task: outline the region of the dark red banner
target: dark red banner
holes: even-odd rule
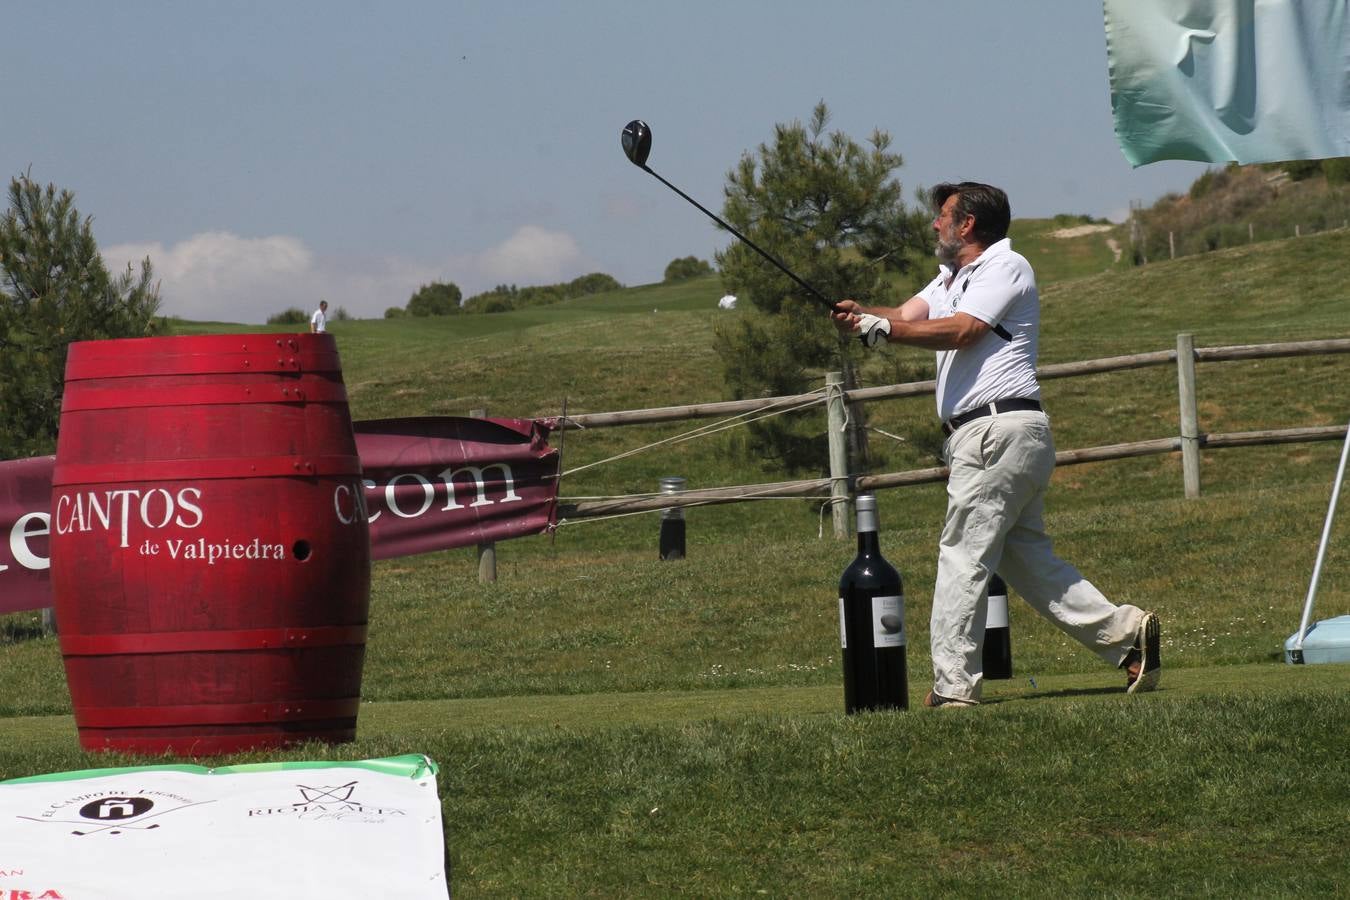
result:
[[[533,420],[434,417],[362,421],[354,424],[358,454],[361,459],[373,560],[473,545],[540,533],[554,522],[559,462],[557,450],[548,446],[546,426]]]
[[[560,461],[556,449],[547,445],[548,425],[533,420],[432,417],[364,421],[353,424],[363,471],[364,497],[335,497],[337,515],[357,515],[356,503],[363,503],[369,525],[373,560],[450,549],[541,533],[554,522]],[[0,462],[0,614],[52,606],[48,572],[51,487],[55,456]]]
[[[50,509],[54,455],[0,462],[0,614],[52,606],[48,574]]]

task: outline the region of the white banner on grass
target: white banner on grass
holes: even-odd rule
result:
[[[224,767],[174,766],[92,770],[0,782],[0,898],[21,897],[27,900],[145,900],[158,899],[385,897],[446,899],[448,887],[435,764],[418,755],[358,762],[291,762]]]

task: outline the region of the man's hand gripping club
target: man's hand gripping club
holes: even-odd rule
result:
[[[831,312],[831,317],[842,334],[856,333],[864,346],[871,348],[887,341],[891,333],[891,324],[890,319],[864,312],[862,307],[853,300],[841,300],[836,303],[837,312]]]

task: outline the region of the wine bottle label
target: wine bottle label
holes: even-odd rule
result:
[[[879,596],[872,598],[873,641],[874,648],[893,647],[904,647],[906,643],[904,628],[904,603],[903,596]]]
[[[1008,611],[1008,597],[1004,595],[990,595],[988,599],[988,606],[986,622],[986,628],[1003,628],[1009,626]]]
[[[845,614],[845,602],[842,596],[839,600],[840,626],[840,640],[842,649],[847,649],[848,645],[847,638],[847,632]]]

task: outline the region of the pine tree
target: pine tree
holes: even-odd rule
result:
[[[0,220],[0,458],[13,458],[52,452],[58,427],[67,348],[72,341],[141,336],[154,333],[159,299],[149,259],[143,261],[137,276],[130,265],[121,275],[111,276],[100,256],[89,219],[81,217],[68,190],[57,191],[54,185],[40,186],[26,174],[12,179],[8,193],[9,207]]]
[[[760,144],[757,153],[744,155],[728,176],[723,216],[727,221],[829,297],[854,299],[866,305],[896,305],[911,294],[898,295],[893,283],[930,250],[928,213],[905,208],[901,185],[892,175],[904,163],[886,132],[875,130],[864,147],[840,131],[826,133],[830,112],[823,101],[816,105],[809,123],[776,124],[772,144]],[[726,291],[748,299],[755,312],[721,325],[714,341],[729,385],[737,398],[802,393],[821,386],[823,371],[842,370],[846,388],[855,387],[861,347],[856,342],[841,338],[818,305],[801,296],[801,288],[746,246],[736,241],[716,257]],[[788,416],[753,425],[751,450],[793,468],[811,468],[825,458],[824,437],[817,426],[796,427]],[[850,439],[859,460],[866,454],[860,427]],[[856,406],[850,420],[859,427],[866,411]]]

